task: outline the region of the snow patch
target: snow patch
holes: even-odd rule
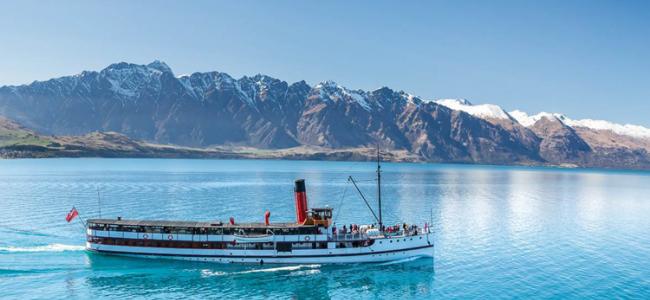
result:
[[[340,99],[346,100],[350,100],[360,105],[364,110],[369,111],[372,109],[370,104],[367,100],[367,96],[365,92],[359,90],[353,91],[341,86],[336,83],[332,81],[326,81],[318,84],[314,87],[319,93],[320,99],[327,99],[331,100],[336,101]]]
[[[101,71],[101,73],[111,84],[110,88],[115,94],[123,96],[127,98],[137,97],[142,89],[148,89],[159,90],[161,87],[160,79],[163,73],[160,69],[164,69],[165,65],[161,62],[154,62],[152,67],[147,66],[123,63],[113,64]]]
[[[508,113],[517,121],[517,122],[526,127],[530,127],[534,125],[538,121],[544,118],[551,120],[555,120],[560,122],[566,125],[565,119],[566,120],[568,119],[562,114],[542,112],[535,115],[529,115],[525,112],[519,110],[515,110]]]
[[[526,127],[533,126],[538,121],[543,118],[555,119],[573,128],[578,127],[589,128],[589,129],[610,131],[620,135],[624,135],[639,138],[650,138],[650,129],[642,126],[629,124],[619,124],[603,120],[584,119],[576,120],[571,119],[561,114],[542,112],[531,116],[524,112],[519,110],[515,110],[508,113],[522,125]]]
[[[161,61],[157,60],[155,60],[147,65],[148,68],[157,70],[157,71],[170,73],[173,74],[173,73],[170,67],[165,63]]]
[[[606,130],[611,131],[617,134],[630,136],[637,138],[650,138],[650,129],[639,125],[627,124],[619,124],[603,120],[583,119],[579,120],[575,120],[567,119],[565,122],[572,127],[583,127],[598,130]]]
[[[510,119],[510,115],[504,111],[501,107],[491,104],[486,104],[474,105],[468,101],[464,99],[441,99],[433,101],[438,104],[449,108],[455,110],[463,111],[471,115],[482,118]]]
[[[351,98],[364,108],[366,111],[370,111],[372,109],[367,101],[365,96],[356,91],[350,91],[346,89],[342,89],[343,94]]]

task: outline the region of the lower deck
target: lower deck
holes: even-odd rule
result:
[[[383,238],[375,239],[371,245],[356,247],[340,247],[334,242],[325,243],[326,247],[294,248],[288,250],[247,248],[225,248],[221,249],[203,248],[185,248],[159,247],[140,245],[121,245],[87,242],[86,247],[89,251],[106,254],[122,255],[144,257],[177,259],[197,261],[228,263],[277,263],[281,264],[292,263],[351,263],[391,261],[415,257],[433,257],[433,245],[429,234],[419,236],[396,238]]]

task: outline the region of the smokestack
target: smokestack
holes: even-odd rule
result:
[[[308,207],[307,203],[307,199],[305,183],[304,179],[299,179],[295,181],[295,187],[294,191],[295,193],[295,197],[296,219],[297,223],[302,224],[306,220]]]

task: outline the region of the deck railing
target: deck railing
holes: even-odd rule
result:
[[[338,241],[351,241],[368,240],[369,236],[364,233],[337,233],[335,234],[329,234],[328,237],[329,240]]]
[[[364,233],[357,232],[355,233],[340,233],[328,234],[328,239],[332,241],[352,241],[367,240],[371,237]],[[403,230],[392,232],[384,231],[383,236],[388,237],[399,237],[410,236],[423,235],[429,233],[430,229],[425,230],[424,228],[418,228],[413,230]]]

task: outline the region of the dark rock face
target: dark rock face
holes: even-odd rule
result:
[[[165,63],[156,61],[146,65],[116,63],[98,72],[86,71],[79,74],[26,85],[0,87],[0,116],[6,116],[39,133],[59,135],[84,135],[95,131],[119,133],[133,139],[195,147],[227,145],[277,149],[299,146],[317,146],[329,148],[364,148],[380,144],[382,148],[411,153],[429,161],[505,164],[577,163],[589,165],[596,156],[599,163],[616,165],[616,159],[606,155],[593,156],[594,150],[572,128],[551,120],[541,120],[529,129],[512,120],[494,120],[484,119],[384,87],[373,91],[350,90],[330,81],[311,86],[302,80],[293,84],[263,75],[235,79],[225,73],[209,72],[177,77]],[[647,154],[630,151],[614,151],[609,148],[598,153],[613,153],[623,161],[628,162],[647,160]]]
[[[584,156],[592,151],[589,145],[576,133],[574,129],[566,125],[554,117],[548,118],[544,117],[535,123],[531,128],[542,140],[540,144],[540,156],[547,161],[556,162],[578,162],[583,160]]]

